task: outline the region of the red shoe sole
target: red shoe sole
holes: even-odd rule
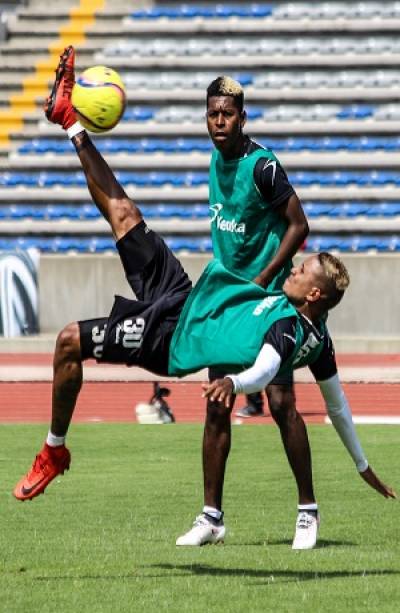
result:
[[[61,56],[58,66],[56,70],[56,77],[50,94],[47,98],[44,107],[45,114],[48,120],[51,121],[51,117],[55,106],[58,87],[64,75],[65,71],[65,66],[68,59],[70,55],[73,51],[73,47],[69,45],[65,50]]]

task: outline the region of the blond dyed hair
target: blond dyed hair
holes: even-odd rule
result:
[[[324,274],[324,290],[326,293],[326,298],[327,308],[331,309],[339,303],[350,283],[350,276],[343,262],[338,258],[327,252],[322,252],[317,255]]]
[[[240,83],[229,76],[220,76],[211,82],[207,89],[207,105],[210,97],[219,96],[230,96],[234,99],[235,103],[241,113],[243,111],[244,103],[244,92]]]

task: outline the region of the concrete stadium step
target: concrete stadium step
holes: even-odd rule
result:
[[[29,52],[29,62],[27,62],[26,54],[28,50],[22,50],[18,53],[12,53],[6,54],[0,53],[0,70],[7,79],[10,77],[10,72],[18,71],[25,78],[26,74],[34,72],[34,68],[38,62],[48,64],[45,69],[55,70],[57,62],[54,56],[48,54],[48,50],[44,48],[43,50],[36,52]],[[78,50],[77,71],[83,70],[92,65],[100,63],[93,59],[93,50],[80,49]],[[112,64],[109,60],[108,64]],[[60,53],[62,51],[60,46]]]
[[[10,108],[6,104],[1,110],[1,104],[0,107],[1,111],[0,116],[0,126],[7,124],[11,122],[16,121],[20,118],[20,114],[19,110],[15,110]],[[37,127],[37,121],[42,118],[42,114],[39,110],[32,111],[28,108],[22,108],[23,113],[23,117],[25,121]]]
[[[19,9],[20,11],[27,10],[29,6],[29,10],[44,9],[48,6],[48,1],[46,0],[29,0],[29,4],[28,7]],[[76,6],[77,4],[77,0],[63,0],[63,6],[68,7]]]
[[[155,20],[133,20],[128,17],[123,18],[110,16],[103,20],[99,18],[87,32],[88,36],[94,36],[101,35],[111,37],[116,34],[126,38],[133,34],[156,33],[160,32],[174,34],[183,33],[189,34],[199,33],[220,34],[243,33],[266,34],[272,32],[276,35],[287,33],[298,33],[302,35],[306,32],[321,33],[327,32],[334,33],[371,33],[375,32],[396,34],[400,28],[400,19],[322,20],[304,20],[244,19],[233,18],[229,19]],[[28,20],[19,20],[11,17],[9,24],[9,31],[11,35],[19,34],[35,36],[45,33],[57,34],[62,20],[55,19],[51,14],[48,19]]]
[[[293,20],[268,18],[264,19],[242,19],[233,17],[229,19],[162,19],[136,20],[126,17],[123,21],[125,31],[136,34],[153,33],[177,34],[181,33],[192,34],[198,33],[205,34],[255,34],[259,35],[296,34],[303,35],[307,33],[319,34],[323,33],[340,34],[349,33],[356,34],[388,33],[397,34],[400,28],[400,18],[385,19],[381,18],[367,19],[360,18],[356,19],[303,19]]]
[[[365,102],[398,102],[400,95],[400,86],[391,88],[338,88],[314,89],[310,88],[276,89],[264,89],[249,87],[245,90],[246,99],[247,103],[282,103],[286,102],[299,103],[317,103],[321,102],[336,103],[348,103],[357,102],[361,99]],[[165,105],[183,103],[204,103],[204,93],[203,88],[184,89],[180,88],[170,89],[135,89],[127,87],[127,94],[128,104],[150,104]],[[43,102],[44,96],[40,97],[39,93],[44,88],[48,89],[52,82],[52,71],[50,70],[46,79],[45,72],[37,78],[32,77],[25,87],[28,94],[38,95],[38,103]],[[22,80],[26,78],[26,74],[19,74],[8,81],[8,73],[4,73],[3,89],[8,93],[0,92],[0,104],[7,100],[9,95],[20,92],[22,88]],[[363,123],[358,119],[354,124]],[[81,70],[78,66],[77,73]],[[373,127],[375,122],[370,122]],[[324,123],[325,128],[329,124]]]
[[[248,130],[253,134],[260,136],[324,135],[328,136],[339,135],[391,135],[400,133],[400,121],[344,121],[317,122],[281,121],[268,122],[262,121],[248,122]],[[122,122],[110,133],[106,133],[105,137],[112,135],[112,138],[147,137],[189,137],[206,136],[207,132],[204,123],[184,124],[160,124],[153,122]],[[36,137],[55,138],[65,138],[60,128],[42,120],[37,124],[35,120],[21,128],[17,128],[12,131],[11,138],[14,148],[26,141]],[[36,100],[39,114],[42,118],[42,109],[44,98],[37,95]],[[0,94],[0,106],[8,104],[9,97]],[[93,138],[102,138],[100,135]],[[1,133],[1,120],[0,122],[0,135]],[[23,100],[20,105],[24,106]]]
[[[56,35],[49,37],[44,36],[39,39],[35,38],[14,36],[7,43],[0,46],[0,57],[7,57],[11,55],[26,54],[30,57],[32,53],[48,53],[50,47],[56,53],[58,50],[60,54],[65,46]],[[103,39],[99,38],[74,44],[77,50],[77,63],[79,66],[79,59],[82,54],[89,54],[95,51],[101,51],[106,44],[109,43],[109,39]]]
[[[351,185],[341,187],[319,186],[315,185],[310,187],[296,186],[296,191],[301,199],[305,200],[332,201],[366,200],[381,201],[397,201],[399,197],[399,187],[391,186],[378,187],[372,186],[362,187]],[[20,202],[24,203],[29,202],[55,202],[73,203],[88,202],[88,191],[86,187],[67,187],[59,185],[54,187],[28,187],[24,186],[0,187],[0,203],[8,204]],[[128,186],[127,191],[131,193],[138,202],[206,202],[208,198],[208,188],[205,184],[198,187],[174,187],[167,185],[159,188]]]
[[[392,102],[398,101],[400,97],[400,87],[396,86],[392,88],[364,88],[360,87],[326,88],[276,88],[265,89],[250,86],[244,89],[247,103],[254,102],[260,103],[265,102],[326,102],[332,103],[339,102],[355,102],[361,99],[365,102],[377,101]],[[203,88],[184,89],[180,88],[172,89],[132,89],[127,86],[128,99],[139,103],[150,103],[161,102],[165,104],[177,101],[186,102],[204,102],[204,93]]]
[[[150,170],[155,169],[208,169],[210,160],[210,153],[193,153],[136,153],[107,153],[106,158],[113,170],[132,169]],[[279,152],[279,158],[284,167],[290,169],[346,169],[371,168],[371,152],[355,152],[341,151],[340,154],[322,151],[318,152],[299,151],[295,153]],[[48,168],[59,169],[77,170],[81,168],[78,158],[73,154],[20,154],[16,152],[11,152],[5,169],[43,170]],[[373,151],[373,168],[400,168],[400,157],[398,152]]]
[[[27,218],[19,220],[1,220],[1,233],[3,237],[28,235],[44,236],[48,235],[101,236],[110,236],[110,228],[107,222],[102,218],[96,219],[82,220],[59,219],[50,221]],[[347,233],[351,225],[351,233],[383,234],[384,235],[400,232],[400,216],[393,218],[374,218],[370,219],[353,217],[349,218],[335,219],[324,217],[309,220],[310,232],[321,234]],[[165,236],[199,236],[208,237],[210,230],[210,224],[208,219],[180,219],[172,217],[168,219],[162,219],[152,218],[148,220],[148,224],[151,229]]]
[[[15,220],[9,221],[1,219],[1,234],[9,236],[21,236],[26,234],[45,235],[103,235],[110,236],[110,226],[103,218],[87,220],[72,220],[64,219],[48,221],[36,220],[27,218],[22,220]],[[175,218],[167,219],[159,219],[153,218],[148,222],[151,229],[164,235],[173,236],[186,235],[197,236],[199,235],[208,236],[210,229],[209,219],[186,219],[184,220]],[[400,229],[400,222],[397,227]],[[354,232],[358,231],[354,227]],[[391,230],[395,231],[394,226]]]
[[[98,41],[94,40],[90,50],[87,48],[77,49],[77,69],[83,69],[94,64],[108,65],[118,70],[131,70],[147,68],[168,68],[172,69],[181,68],[212,69],[217,63],[220,68],[235,69],[283,67],[289,67],[298,66],[310,68],[323,67],[371,67],[390,66],[397,67],[400,63],[400,54],[394,54],[362,56],[343,55],[319,56],[287,56],[277,55],[266,58],[258,56],[224,56],[176,57],[119,57],[105,55],[101,52],[102,46]],[[37,61],[48,59],[48,46],[40,44],[38,48],[29,53],[29,64],[26,60],[25,50],[22,44],[17,53],[10,49],[0,55],[0,70],[30,72]],[[94,57],[92,52],[98,52]],[[62,50],[60,45],[60,54]]]
[[[46,76],[37,76],[33,74],[32,68],[29,75],[13,70],[11,73],[0,70],[0,79],[2,83],[2,89],[9,91],[17,91],[24,86],[26,90],[41,91],[45,88],[47,89],[51,82],[51,78]]]
[[[220,69],[227,68],[235,70],[249,68],[255,69],[277,67],[336,67],[340,68],[361,67],[397,67],[400,63],[400,55],[395,53],[362,55],[352,54],[339,55],[335,54],[327,55],[292,55],[248,56],[237,54],[220,56],[202,55],[193,57],[187,56],[178,56],[156,57],[152,56],[128,57],[110,56],[100,52],[95,58],[96,62],[103,64],[108,64],[119,70],[125,70],[137,68],[139,63],[140,68],[164,68],[168,67],[181,68],[214,68],[217,64]]]
[[[150,6],[151,2],[148,0],[132,0],[129,4],[127,9],[127,0],[105,0],[104,7],[97,10],[108,11],[123,11],[128,14],[138,8],[143,8],[146,6]],[[29,3],[27,7],[18,9],[23,11],[32,10],[45,10],[49,6],[48,0],[29,0]],[[62,7],[76,7],[79,1],[80,0],[63,0]],[[56,6],[53,10],[57,10]]]
[[[76,1],[68,5],[64,2],[57,6],[35,5],[22,9],[18,9],[18,21],[49,20],[49,19],[60,20],[70,19],[72,15],[76,19],[80,17],[85,18],[92,16],[92,12],[89,7],[78,8]],[[115,7],[109,6],[110,7],[97,9],[94,13],[96,20],[103,20],[118,19],[120,20],[128,15],[130,11],[128,7],[118,6]]]
[[[253,134],[274,136],[287,135],[304,135],[321,134],[325,136],[342,134],[347,136],[351,134],[355,135],[382,134],[387,135],[400,133],[400,121],[372,121],[350,120],[312,121],[280,121],[276,120],[272,122],[256,120],[247,123],[247,130]],[[203,119],[197,122],[176,124],[178,123],[163,124],[152,122],[122,122],[115,127],[111,133],[113,138],[136,136],[207,136],[207,130]],[[39,124],[39,136],[52,137],[60,137],[60,130],[55,126],[44,121]]]
[[[41,37],[42,35],[51,36],[58,36],[60,29],[64,26],[68,26],[68,33],[72,36],[81,34],[81,29],[75,23],[69,24],[69,20],[56,20],[51,18],[46,20],[28,21],[11,20],[8,26],[9,36]],[[109,19],[103,21],[97,21],[86,28],[85,32],[88,37],[95,38],[101,37],[109,39],[119,36],[126,37],[131,34],[130,30],[125,28],[121,19]]]

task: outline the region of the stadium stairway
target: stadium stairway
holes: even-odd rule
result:
[[[0,140],[3,144],[0,175],[0,248],[35,245],[45,252],[102,252],[114,249],[109,230],[92,205],[73,149],[59,129],[44,121],[41,106],[52,79],[57,58],[64,45],[72,42],[77,47],[77,72],[93,64],[107,64],[121,72],[127,87],[128,107],[122,122],[111,133],[93,137],[120,179],[143,208],[153,227],[162,233],[176,251],[210,251],[207,215],[207,169],[211,147],[206,134],[204,115],[205,87],[220,73],[231,73],[244,87],[249,114],[248,133],[276,151],[304,203],[312,231],[306,249],[326,248],[342,251],[400,251],[400,155],[400,83],[399,58],[400,7],[398,2],[315,3],[293,2],[214,2],[186,3],[71,0],[50,7],[42,0],[29,0],[8,22],[9,39],[0,46]]]

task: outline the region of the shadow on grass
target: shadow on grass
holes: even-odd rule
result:
[[[179,571],[184,575],[190,574],[200,576],[207,576],[234,577],[238,576],[257,579],[264,579],[269,583],[277,578],[298,581],[310,581],[318,579],[328,579],[382,576],[399,575],[399,571],[387,569],[374,569],[355,571],[304,571],[273,569],[258,570],[245,568],[219,568],[214,566],[202,564],[184,564],[180,565],[166,564],[157,564],[148,567],[168,571]],[[173,576],[177,576],[177,572],[173,572]]]
[[[238,577],[263,580],[269,585],[279,578],[283,582],[320,580],[325,579],[378,577],[400,575],[400,571],[385,569],[370,569],[366,571],[304,571],[273,569],[269,568],[262,570],[243,568],[223,568],[202,564],[183,564],[179,565],[169,564],[155,564],[139,568],[134,572],[122,574],[75,574],[59,576],[41,576],[31,577],[32,581],[50,581],[54,582],[61,581],[92,580],[109,580],[114,581],[123,580],[168,579],[172,577],[204,576],[211,577]],[[147,572],[152,570],[157,572]]]
[[[280,546],[284,545],[290,547],[292,544],[292,540],[288,539],[284,539],[274,540],[262,539],[264,540],[241,542],[233,542],[229,541],[227,546],[230,548],[235,547],[259,547]],[[347,547],[356,546],[360,544],[353,541],[338,540],[318,539],[317,545],[315,549],[319,549],[327,547]]]
[[[317,545],[315,549],[318,549],[328,547],[349,547],[358,545],[358,543],[351,541],[338,540],[318,539]],[[247,543],[239,543],[243,546],[271,546],[286,545],[291,547],[292,543],[292,540],[286,539],[280,540],[269,540]],[[233,544],[229,542],[229,547],[236,546],[240,545],[238,543]]]

